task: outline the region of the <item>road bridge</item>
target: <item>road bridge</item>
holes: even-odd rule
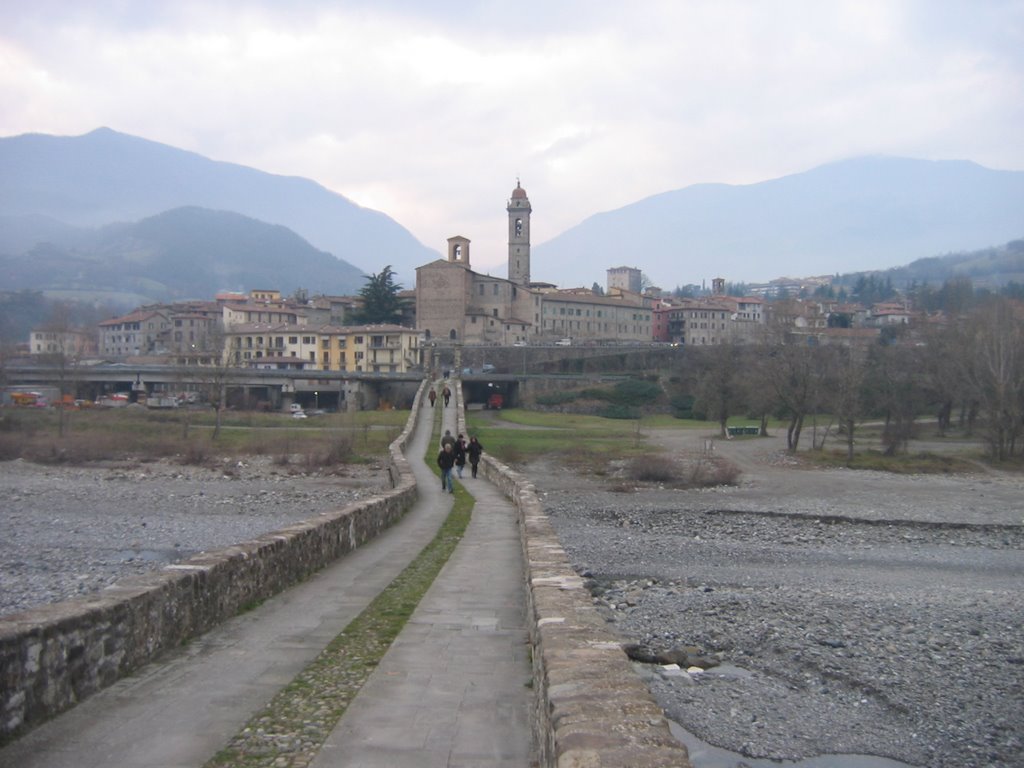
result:
[[[82,399],[94,401],[114,394],[128,395],[131,401],[193,393],[202,401],[215,401],[218,390],[223,392],[228,405],[271,410],[286,409],[291,403],[298,402],[304,407],[358,410],[375,409],[385,403],[408,409],[423,377],[422,372],[394,373],[256,369],[252,368],[115,363],[105,362],[91,365],[61,366],[31,363],[6,366],[4,373],[7,390],[50,387]]]
[[[203,403],[222,399],[231,407],[285,411],[294,402],[307,409],[370,410],[388,405],[407,409],[425,374],[421,371],[398,373],[253,368],[228,366],[192,366],[104,361],[92,364],[59,365],[45,362],[25,361],[6,365],[3,371],[4,385],[3,402],[8,404],[11,391],[45,388],[91,402],[115,394],[126,395],[131,402],[190,394]],[[500,393],[505,407],[516,407],[527,393],[581,384],[589,385],[621,379],[636,371],[636,362],[617,350],[613,355],[617,366],[585,365],[597,350],[550,350],[542,348],[524,350],[510,349],[504,358],[498,350],[488,350],[488,355],[500,362],[496,370],[484,373],[477,369],[450,368],[453,378],[462,381],[467,407],[484,406],[495,392]]]

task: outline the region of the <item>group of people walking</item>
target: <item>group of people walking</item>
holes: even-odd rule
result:
[[[451,392],[449,387],[446,384],[441,391],[440,396],[443,400],[444,405],[446,408],[449,404],[451,396]],[[431,388],[428,393],[428,397],[431,407],[434,407],[434,405],[439,396],[437,391]]]
[[[453,473],[461,480],[465,466],[470,463],[472,477],[476,478],[478,474],[478,467],[483,450],[483,446],[475,436],[467,441],[462,433],[452,437],[451,430],[446,430],[440,441],[440,451],[436,461],[441,470],[442,490],[454,494]],[[431,387],[428,392],[428,397],[431,407],[433,407],[440,396],[445,407],[449,405],[451,394],[449,386],[445,382],[440,390]]]
[[[463,471],[467,462],[470,464],[472,477],[477,478],[480,457],[483,451],[483,446],[475,436],[470,438],[468,443],[460,432],[457,437],[451,435],[451,430],[446,430],[440,442],[441,449],[436,462],[441,469],[442,491],[454,492],[452,473],[455,473],[460,480],[463,476]]]

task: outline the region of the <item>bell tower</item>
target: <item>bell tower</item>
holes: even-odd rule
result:
[[[525,287],[529,287],[530,279],[530,216],[532,210],[526,192],[517,180],[517,186],[513,191],[507,205],[509,229],[508,277],[509,281]]]

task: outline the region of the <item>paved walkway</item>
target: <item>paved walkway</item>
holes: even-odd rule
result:
[[[0,768],[197,768],[224,747],[246,722],[327,645],[414,558],[436,532],[449,511],[452,497],[441,493],[439,479],[418,459],[427,451],[435,411],[425,404],[409,452],[421,497],[403,520],[377,538],[306,581],[193,641],[182,652],[121,681],[0,750]],[[528,656],[522,562],[513,508],[487,480],[467,478],[465,484],[478,500],[465,537],[407,625],[324,746],[315,766],[529,766],[532,749]],[[455,402],[444,413],[446,427],[455,432]]]
[[[523,566],[514,508],[487,480],[471,478],[468,464],[461,482],[477,501],[466,535],[408,623],[322,749],[311,768],[427,768],[431,766],[528,768],[531,756],[530,689],[531,664],[527,644]],[[428,495],[441,493],[439,479],[433,476],[419,487]],[[444,409],[444,428],[456,433],[454,407]]]

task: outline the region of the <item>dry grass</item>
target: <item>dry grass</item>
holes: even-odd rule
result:
[[[340,464],[361,462],[384,453],[399,430],[389,424],[383,429],[373,429],[370,424],[339,427],[336,423],[320,420],[311,425],[296,426],[280,415],[260,417],[260,424],[224,426],[215,440],[210,426],[191,423],[186,430],[182,421],[164,414],[142,411],[120,412],[75,413],[67,418],[63,436],[59,432],[57,417],[52,413],[22,412],[4,408],[0,413],[0,460],[23,459],[37,463],[77,465],[162,459],[176,460],[185,465],[206,466],[217,456],[271,455],[278,466],[297,465],[307,471],[337,468]]]

